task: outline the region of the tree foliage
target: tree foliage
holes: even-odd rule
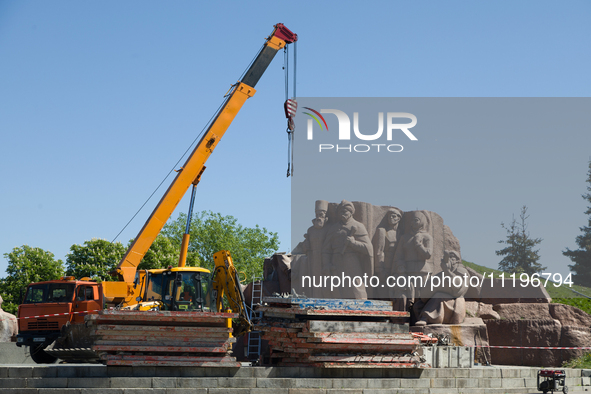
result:
[[[180,244],[178,244],[172,239],[161,234],[159,234],[145,255],[138,267],[138,269],[155,269],[166,268],[170,266],[174,267],[178,266],[180,251]],[[186,264],[188,266],[198,266],[198,257],[196,253],[189,252],[187,257]],[[133,242],[133,239],[130,244]]]
[[[214,266],[213,254],[221,250],[229,250],[237,270],[245,273],[248,279],[255,275],[262,275],[263,260],[277,251],[279,244],[277,233],[269,232],[264,228],[260,228],[258,225],[253,228],[244,227],[237,223],[237,219],[232,216],[223,216],[219,213],[209,211],[202,212],[193,214],[190,230],[189,252],[196,254],[191,264],[195,264],[199,262],[202,267],[212,270]],[[161,233],[170,238],[175,244],[180,245],[185,230],[187,215],[181,213],[177,219],[168,222]]]
[[[64,275],[64,270],[63,261],[54,259],[54,254],[37,247],[31,247],[26,244],[20,247],[16,247],[9,253],[5,253],[4,256],[8,260],[7,277],[0,279],[0,294],[4,301],[2,308],[9,313],[16,313],[19,304],[26,288],[30,283],[58,279]]]
[[[89,241],[85,241],[83,245],[74,244],[70,248],[70,253],[66,255],[66,260],[67,274],[74,276],[78,279],[84,277],[90,277],[94,279],[100,279],[104,281],[114,280],[109,274],[119,263],[125,253],[126,249],[120,242],[112,243],[106,240],[94,238]]]
[[[588,226],[580,227],[581,235],[576,236],[576,242],[579,248],[576,250],[572,250],[568,248],[562,254],[569,257],[574,264],[568,266],[573,273],[573,283],[584,286],[591,287],[591,205],[589,205],[584,214],[589,215]],[[591,204],[591,160],[590,159],[589,164],[588,178],[586,182],[588,183],[587,189],[588,193],[582,195],[583,198]]]
[[[496,251],[496,254],[504,257],[499,263],[499,270],[512,273],[526,273],[529,275],[542,271],[547,267],[542,267],[538,261],[540,257],[539,250],[534,250],[535,246],[542,242],[542,238],[531,238],[527,228],[526,220],[530,217],[527,214],[527,207],[524,205],[521,210],[518,222],[514,216],[512,221],[508,226],[501,222],[501,226],[507,231],[507,238],[497,242],[508,245],[500,250]]]

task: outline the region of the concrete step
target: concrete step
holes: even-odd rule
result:
[[[212,368],[112,367],[97,365],[81,365],[63,364],[42,366],[0,365],[0,393],[5,394],[26,393],[47,394],[70,393],[82,394],[105,393],[152,393],[171,394],[175,393],[230,394],[332,394],[340,393],[369,394],[403,393],[408,394],[460,394],[537,393],[536,380],[538,368],[517,367],[513,368],[501,367],[448,368],[422,370],[374,368],[344,368],[326,369],[270,367]],[[571,392],[583,392],[587,389],[591,390],[591,370],[567,369],[567,385]]]

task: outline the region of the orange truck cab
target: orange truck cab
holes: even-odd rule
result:
[[[83,322],[86,315],[96,313],[103,308],[103,293],[101,284],[90,280],[90,278],[83,278],[77,281],[73,276],[50,281],[32,283],[27,288],[24,299],[18,310],[18,318],[19,332],[17,336],[17,346],[31,346],[32,354],[34,349],[43,349],[59,337],[61,328],[67,323],[74,324]]]

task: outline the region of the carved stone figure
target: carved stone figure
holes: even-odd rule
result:
[[[392,268],[397,240],[397,233],[399,224],[402,217],[402,211],[397,208],[390,208],[387,212],[383,220],[383,224],[378,227],[373,239],[374,255],[375,276],[386,277],[392,274]]]
[[[325,240],[323,245],[322,262],[327,267],[330,274],[340,277],[349,277],[351,281],[351,288],[348,282],[343,283],[332,295],[333,298],[344,298],[367,299],[367,293],[363,279],[364,275],[372,276],[373,268],[373,247],[365,226],[353,218],[355,207],[350,201],[342,200],[337,209],[338,222],[328,228]],[[360,278],[361,282],[354,280]]]
[[[431,236],[428,232],[428,221],[426,215],[421,211],[414,211],[409,213],[411,217],[410,231],[404,233],[397,249],[395,259],[398,263],[398,269],[400,273],[426,275],[434,272],[434,267],[431,259],[433,252],[433,240]]]
[[[15,316],[2,310],[1,305],[4,301],[0,295],[0,342],[10,342],[12,337],[17,335],[18,331],[18,325],[17,320]]]
[[[468,284],[465,279],[469,277],[468,272],[461,263],[461,257],[459,252],[455,251],[445,251],[443,271],[435,275],[439,280],[434,294],[423,291],[420,298],[416,300],[413,306],[413,310],[418,319],[415,325],[419,326],[429,324],[460,324],[464,321],[466,313],[466,308],[464,296],[468,290]]]
[[[320,200],[315,201],[315,218],[312,220],[313,226],[309,227],[305,236],[305,240],[298,246],[301,251],[307,255],[308,273],[315,278],[319,278],[324,274],[328,274],[326,267],[323,273],[322,254],[322,250],[324,241],[328,227],[328,219],[327,215],[328,207],[328,201]],[[325,292],[323,287],[312,287],[310,294],[311,297],[321,298],[329,295]]]

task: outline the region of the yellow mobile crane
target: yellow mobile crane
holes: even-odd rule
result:
[[[141,310],[200,311],[221,312],[224,292],[232,309],[241,315],[235,333],[247,332],[251,327],[236,272],[229,251],[220,251],[214,255],[215,266],[213,280],[208,270],[197,267],[184,267],[189,240],[189,221],[183,238],[178,267],[160,270],[138,271],[137,267],[190,186],[193,185],[190,210],[188,220],[190,220],[196,185],[205,168],[205,163],[247,99],[255,94],[255,86],[279,50],[296,41],[298,36],[279,22],[241,79],[228,92],[223,103],[207,129],[140,231],[113,273],[119,281],[97,283],[76,281],[74,277],[63,277],[59,284],[31,283],[27,289],[23,304],[19,308],[19,333],[16,346],[30,346],[36,362],[45,363],[55,361],[51,354],[45,354],[44,349],[58,337],[64,338],[64,326],[79,325],[81,316],[97,313],[99,308],[122,307]],[[64,288],[63,297],[57,298],[48,296],[51,291],[51,286]],[[55,304],[61,307],[59,317],[48,316],[42,311],[51,309]],[[54,351],[53,355],[63,358],[63,353]]]
[[[142,259],[190,186],[197,184],[204,169],[204,165],[246,100],[255,94],[255,86],[278,51],[287,44],[297,41],[297,35],[279,22],[267,39],[263,47],[240,81],[235,84],[227,95],[224,103],[207,130],[142,228],[116,269],[115,273],[120,280],[116,282],[105,282],[103,289],[106,303],[131,305],[135,303],[138,296],[139,289],[134,285],[137,268]],[[187,231],[183,239],[181,256],[179,262],[180,267],[184,267],[189,237]]]

